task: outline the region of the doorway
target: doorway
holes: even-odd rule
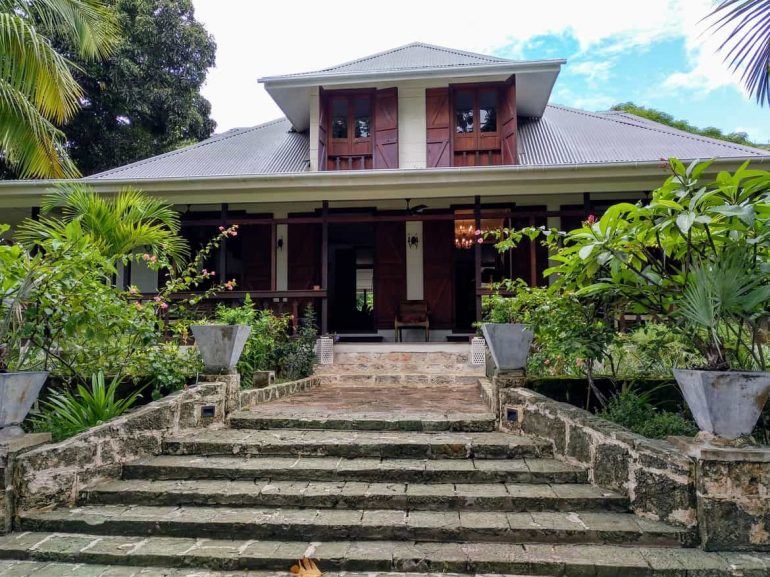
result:
[[[375,248],[374,227],[365,223],[346,223],[344,224],[330,224],[328,234],[329,283],[328,287],[329,309],[329,329],[333,332],[346,334],[353,333],[375,333],[374,312],[374,262]]]

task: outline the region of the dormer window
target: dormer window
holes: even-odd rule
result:
[[[455,86],[452,92],[452,98],[454,114],[454,137],[453,148],[455,156],[454,166],[494,165],[500,163],[500,133],[498,123],[498,110],[501,90],[500,86]]]
[[[373,137],[373,91],[341,91],[334,93],[329,92],[328,104],[329,132],[330,138],[327,170],[348,170],[372,168]]]

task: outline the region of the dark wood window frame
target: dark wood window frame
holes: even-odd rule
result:
[[[376,89],[342,89],[340,90],[325,90],[328,146],[325,170],[356,170],[373,168],[373,159],[376,124],[375,109]],[[355,108],[356,100],[367,100],[369,104],[370,119],[369,128],[369,133],[367,137],[356,137],[356,113]],[[346,104],[347,116],[347,136],[343,138],[334,138],[334,118],[333,113],[335,101],[345,100]]]
[[[450,133],[452,156],[452,166],[502,165],[501,112],[505,82],[486,83],[451,84],[449,88],[450,104]],[[456,100],[460,93],[470,93],[472,97],[473,128],[471,132],[457,132]],[[495,96],[495,131],[482,131],[480,112],[480,95],[484,92],[493,92]]]

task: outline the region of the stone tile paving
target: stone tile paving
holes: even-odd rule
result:
[[[626,513],[537,511],[533,512],[482,511],[388,510],[368,509],[267,508],[187,506],[90,505],[71,509],[23,513],[20,517],[20,529],[26,531],[94,532],[100,534],[115,534],[270,539],[298,540],[311,533],[320,541],[341,539],[376,540],[410,539],[420,541],[542,542],[565,542],[664,545],[690,544],[691,533],[673,526],[640,518]]]
[[[531,438],[505,433],[444,432],[432,433],[396,431],[343,431],[286,429],[262,430],[190,430],[169,436],[163,443],[164,452],[169,454],[230,455],[305,455],[312,456],[419,458],[448,458],[465,459],[469,458],[504,459],[527,457],[550,457],[552,452],[551,444]]]
[[[370,509],[413,509],[418,508],[443,509],[525,511],[549,510],[576,511],[600,510],[609,511],[627,511],[628,499],[617,493],[586,484],[462,483],[320,481],[292,481],[270,480],[227,481],[206,479],[196,480],[166,480],[133,479],[121,481],[108,481],[81,492],[81,502],[85,504],[120,504],[128,502],[149,505],[186,505],[190,504],[252,507],[269,506]]]
[[[327,415],[340,416],[379,415],[392,418],[395,414],[403,419],[458,414],[488,414],[489,410],[483,400],[478,384],[470,385],[414,386],[401,384],[381,385],[376,387],[348,385],[344,384],[324,384],[312,390],[268,403],[256,406],[250,411],[255,415],[297,415],[312,416]]]
[[[56,563],[71,563],[74,558],[89,563],[142,566],[201,566],[213,571],[264,570],[283,570],[304,554],[323,560],[321,567],[330,570],[379,572],[388,571],[418,571],[422,572],[531,574],[570,577],[767,577],[770,571],[770,554],[708,553],[695,549],[593,545],[470,543],[428,543],[409,541],[273,541],[113,536],[100,537],[74,534],[24,533],[0,539],[0,558],[14,557]],[[9,573],[21,577],[30,573]],[[95,574],[84,570],[83,576]]]

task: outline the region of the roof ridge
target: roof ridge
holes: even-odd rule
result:
[[[580,114],[609,122],[613,122],[652,131],[666,134],[679,136],[696,141],[715,144],[740,151],[763,152],[763,149],[756,148],[692,133],[680,130],[658,122],[642,117],[636,117],[646,121],[642,123],[634,123],[629,120],[624,121],[616,115],[609,116],[603,113],[596,113],[562,105],[549,103],[547,106],[559,109],[576,114]]]
[[[450,48],[418,41],[414,41],[406,44],[385,50],[366,56],[341,63],[315,71],[313,72],[330,72],[343,67],[368,61],[386,55],[391,54],[413,47],[422,47],[453,54],[500,62],[511,61],[500,57]]]
[[[153,156],[118,167],[97,173],[84,178],[85,180],[103,177],[107,175],[117,174],[126,170],[158,161],[192,150],[200,148],[253,131],[259,130],[289,119],[283,117],[250,127],[232,129],[220,134],[213,135],[208,138],[193,144],[171,151],[158,155]]]

